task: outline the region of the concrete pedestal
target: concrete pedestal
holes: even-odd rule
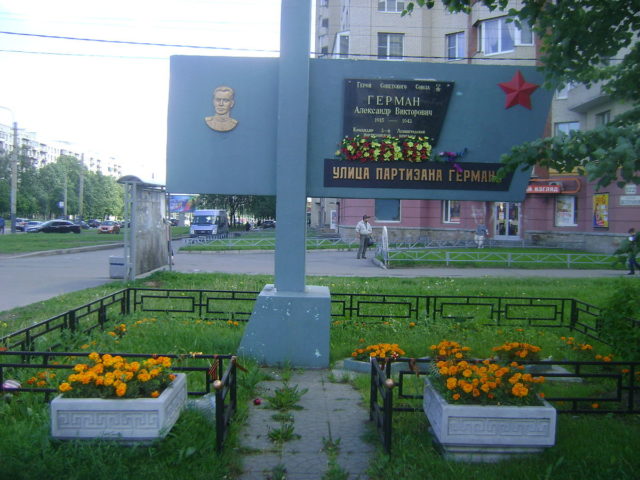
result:
[[[273,284],[267,284],[259,295],[239,347],[238,355],[251,358],[263,365],[274,366],[286,366],[309,368],[327,368],[329,364],[329,348],[331,301],[328,287],[316,286],[306,286],[305,292],[277,292]]]

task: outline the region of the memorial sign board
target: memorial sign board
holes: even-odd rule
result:
[[[434,146],[437,142],[454,86],[453,82],[410,80],[358,79],[346,79],[345,84],[343,133],[345,137],[359,135],[389,135],[397,137],[416,136],[428,136]]]

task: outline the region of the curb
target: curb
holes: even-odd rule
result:
[[[7,254],[6,258],[22,258],[40,256],[47,256],[63,254],[87,252],[92,251],[106,250],[123,247],[125,243],[117,243],[113,244],[106,244],[62,249],[38,251],[15,255]]]

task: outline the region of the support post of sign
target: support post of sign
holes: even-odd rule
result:
[[[265,365],[288,365],[310,368],[326,368],[329,364],[330,293],[327,287],[305,286],[306,185],[309,90],[309,47],[311,12],[311,1],[283,0],[281,10],[281,42],[278,84],[278,107],[276,175],[276,214],[275,285],[266,285],[257,300],[239,348],[239,353],[253,358]]]

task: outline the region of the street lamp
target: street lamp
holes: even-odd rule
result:
[[[4,109],[10,113],[12,117],[13,135],[13,149],[11,159],[11,175],[10,198],[11,228],[11,233],[16,234],[16,215],[17,193],[17,174],[18,152],[18,130],[17,123],[15,120],[15,116],[12,110],[4,106],[0,106],[0,109]]]

